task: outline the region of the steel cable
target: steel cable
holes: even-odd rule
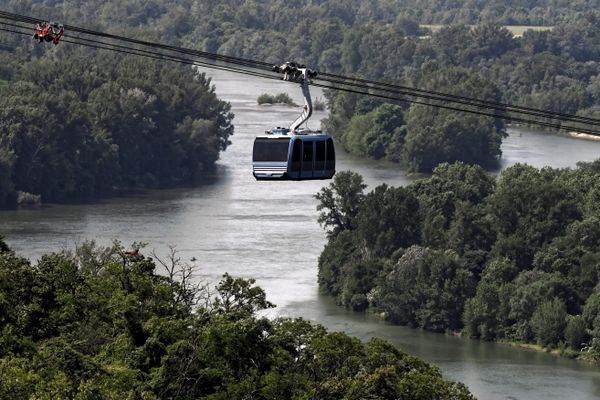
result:
[[[489,102],[462,96],[449,95],[444,93],[412,88],[357,78],[325,73],[321,73],[322,76],[329,76],[334,78],[325,79],[317,77],[313,80],[328,83],[323,85],[312,81],[313,86],[372,96],[391,100],[425,105],[439,108],[537,125],[556,129],[573,130],[594,135],[600,135],[600,131],[583,127],[567,126],[562,124],[529,119],[505,114],[507,112],[529,115],[563,121],[578,122],[595,125],[599,124],[600,120],[518,106],[503,103]],[[148,46],[178,53],[190,55],[215,62],[221,62],[235,65],[231,66],[216,65],[209,62],[189,59],[168,54],[111,43],[104,42],[79,36],[66,35],[60,41],[105,50],[119,51],[123,53],[211,68],[249,75],[267,79],[281,79],[265,68],[271,64],[256,61],[221,55],[127,38],[120,36],[64,25],[71,31],[122,41],[148,47]],[[420,98],[436,101],[455,103],[479,108],[492,109],[492,113],[405,98],[392,96],[387,93]],[[39,23],[44,21],[38,19],[0,12],[0,18],[27,23]],[[0,24],[25,29],[30,28],[0,21]],[[9,32],[29,35],[31,33],[0,29]],[[257,69],[261,72],[244,69],[238,67],[248,67]]]

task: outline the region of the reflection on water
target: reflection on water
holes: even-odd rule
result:
[[[105,245],[115,238],[124,242],[145,241],[160,254],[165,252],[168,244],[175,244],[185,260],[195,257],[202,262],[201,279],[216,281],[225,271],[238,276],[253,277],[266,289],[269,299],[279,306],[268,315],[303,317],[320,323],[334,330],[344,331],[365,339],[374,336],[384,337],[408,352],[439,365],[446,377],[464,382],[482,399],[561,399],[566,397],[589,399],[600,397],[600,384],[597,369],[569,360],[500,345],[435,334],[389,325],[370,315],[356,314],[335,306],[330,298],[319,295],[316,279],[318,256],[325,242],[325,235],[318,225],[314,195],[327,181],[283,182],[256,182],[252,176],[250,162],[253,137],[270,127],[287,124],[297,116],[298,110],[281,107],[257,107],[255,97],[264,92],[276,93],[287,91],[298,104],[302,101],[299,89],[287,83],[241,78],[220,71],[213,74],[219,95],[232,103],[235,118],[236,133],[213,174],[203,184],[192,187],[147,192],[143,195],[131,195],[84,205],[51,205],[38,210],[0,211],[0,234],[6,236],[8,243],[25,256],[36,259],[42,254],[62,248],[71,248],[78,242],[91,238]],[[558,167],[574,166],[578,160],[592,160],[600,154],[600,143],[589,142],[525,131],[512,131],[503,146],[503,168],[518,162],[526,162],[539,167],[548,164]],[[416,178],[407,175],[394,164],[364,160],[345,154],[338,148],[337,171],[350,169],[362,174],[370,187],[385,182],[391,185],[404,185]],[[315,112],[314,119],[322,118],[326,114]]]

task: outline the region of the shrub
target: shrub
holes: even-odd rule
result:
[[[565,328],[566,313],[564,304],[559,298],[553,298],[555,299],[543,303],[536,308],[531,320],[531,326],[535,334],[538,341],[545,346],[556,346],[562,338]]]
[[[259,105],[266,104],[285,104],[289,106],[298,106],[287,93],[280,93],[275,95],[271,95],[266,93],[264,93],[257,97],[257,102]]]

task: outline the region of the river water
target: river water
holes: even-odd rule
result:
[[[116,238],[127,244],[137,240],[149,243],[146,251],[155,249],[158,254],[165,254],[168,245],[175,245],[183,259],[196,258],[199,262],[201,279],[214,283],[225,271],[235,276],[254,277],[277,308],[269,311],[270,316],[304,317],[337,331],[343,331],[364,339],[375,336],[387,339],[407,352],[423,358],[439,366],[446,378],[464,382],[479,399],[600,399],[600,369],[547,354],[389,325],[370,315],[353,313],[336,306],[330,298],[319,294],[317,283],[317,259],[327,239],[317,223],[316,201],[313,196],[328,181],[290,182],[256,182],[252,176],[250,160],[254,136],[270,127],[289,124],[298,114],[298,110],[279,106],[256,106],[258,94],[288,92],[298,103],[302,102],[299,88],[283,82],[267,81],[210,70],[218,95],[232,104],[236,129],[232,144],[222,156],[213,175],[201,184],[191,187],[152,191],[100,201],[93,204],[44,206],[40,209],[0,211],[0,232],[11,246],[22,255],[35,260],[45,253],[73,246],[85,240],[93,239],[104,245]],[[600,142],[591,142],[522,130],[511,130],[503,145],[502,169],[521,161],[536,166],[569,167],[580,161],[590,161],[600,156]],[[363,175],[370,188],[384,182],[392,185],[405,185],[417,177],[408,175],[393,164],[360,159],[338,150],[337,170],[353,170]],[[315,129],[325,113],[316,111],[310,125]],[[323,96],[317,91],[312,97]]]

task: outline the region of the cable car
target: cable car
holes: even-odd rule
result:
[[[47,42],[51,42],[56,46],[64,32],[64,27],[62,24],[53,22],[44,22],[46,23],[36,24],[35,28],[35,32],[33,38],[41,43],[45,41]]]
[[[289,62],[273,67],[273,71],[283,73],[286,81],[300,82],[305,101],[305,105],[301,114],[288,128],[278,127],[266,132],[266,135],[260,136],[255,139],[253,149],[253,175],[258,180],[298,180],[331,179],[335,173],[335,150],[332,137],[320,131],[311,131],[307,129],[300,129],[301,125],[306,122],[312,114],[312,104],[308,86],[309,78],[314,77],[317,73],[293,62]]]
[[[257,137],[254,142],[253,153],[253,175],[258,180],[298,180],[331,179],[335,173],[335,150],[333,140],[330,136],[321,132],[309,132],[299,131],[292,134],[288,128],[275,128],[266,135]]]

